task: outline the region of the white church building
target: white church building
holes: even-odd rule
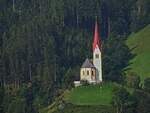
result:
[[[95,27],[94,37],[93,44],[93,58],[92,60],[87,58],[83,64],[82,65],[80,71],[80,81],[79,81],[75,81],[74,83],[76,87],[77,86],[81,84],[80,83],[81,80],[82,82],[82,80],[87,81],[90,83],[101,83],[103,81],[102,74],[102,55],[101,57],[102,44],[99,32],[98,22],[96,20]]]

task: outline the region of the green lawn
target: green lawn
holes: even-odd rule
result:
[[[131,34],[128,39],[127,41],[127,45],[128,45],[131,50],[132,48],[132,53],[136,55],[130,62],[132,64],[128,67],[132,69],[129,70],[135,72],[141,77],[142,82],[146,77],[150,77],[150,25],[149,25],[142,30],[137,33]]]
[[[55,111],[54,113],[115,113],[115,109],[114,111],[113,107],[109,106],[101,106],[103,105],[99,106],[85,106],[87,105],[81,106],[77,105],[73,105],[69,104],[71,105],[67,105],[64,109]]]
[[[75,105],[111,105],[112,96],[112,92],[114,85],[115,84],[109,83],[106,84],[106,82],[104,85],[100,86],[101,85],[97,85],[83,86],[72,89],[69,93],[65,95],[65,100]]]

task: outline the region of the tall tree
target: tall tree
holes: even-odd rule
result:
[[[125,39],[124,38],[116,37],[112,37],[106,40],[108,41],[105,41],[104,46],[104,48],[103,52],[104,51],[103,55],[104,53],[103,60],[103,71],[105,76],[104,77],[105,80],[108,80],[120,82],[123,80],[124,76],[124,71],[123,71],[126,66],[128,66],[128,62],[133,56],[130,52],[129,48],[127,47],[125,43]]]

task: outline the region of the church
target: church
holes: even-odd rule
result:
[[[103,81],[102,76],[102,51],[101,53],[102,49],[102,42],[100,37],[99,30],[98,22],[96,19],[95,28],[94,36],[93,45],[93,59],[88,59],[88,57],[82,65],[80,70],[80,81],[74,81],[76,82],[74,82],[75,86],[77,86],[81,83],[79,82],[81,81],[87,81],[91,84],[101,83]]]

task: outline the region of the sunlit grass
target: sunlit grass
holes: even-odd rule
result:
[[[130,49],[134,48],[132,51],[132,53],[136,55],[130,62],[132,64],[128,67],[132,69],[130,71],[136,72],[140,77],[141,77],[142,83],[145,78],[150,77],[150,25],[148,25],[148,26],[144,28],[144,29],[137,33],[130,35],[130,36],[127,41],[127,45],[128,45]]]

